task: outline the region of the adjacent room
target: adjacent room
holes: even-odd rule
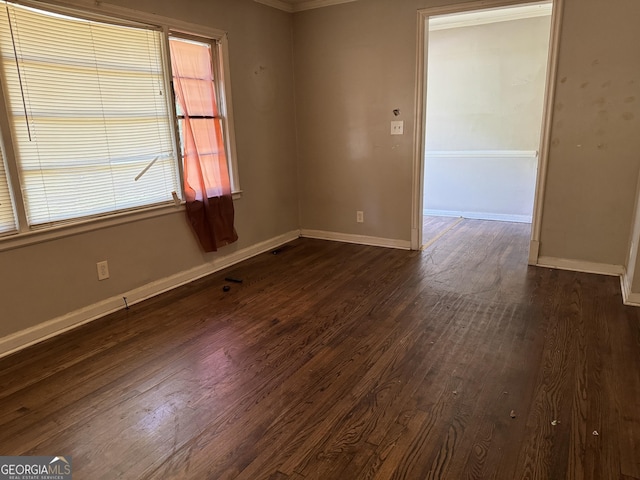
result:
[[[427,74],[426,116],[423,195],[423,245],[427,244],[461,218],[531,223],[533,210],[545,96],[552,3],[538,3],[486,10],[482,10],[430,17],[426,36]]]
[[[0,8],[0,470],[42,461],[79,479],[540,479],[640,480],[640,213],[640,56],[640,5],[636,0],[472,1],[445,0],[2,0]],[[425,214],[450,221],[431,242],[422,237]],[[526,16],[485,24],[476,17],[508,7]],[[476,25],[453,26],[451,15],[471,14]]]

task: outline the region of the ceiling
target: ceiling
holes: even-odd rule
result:
[[[452,28],[458,26],[466,26],[467,22],[478,24],[532,17],[545,15],[549,15],[551,11],[551,0],[542,0],[544,1],[523,6],[507,7],[477,12],[472,12],[454,15],[462,24],[458,25],[456,20],[445,18],[431,19],[431,29]],[[358,0],[253,0],[259,3],[292,13],[312,9],[356,1]],[[497,10],[497,13],[490,11]]]
[[[259,3],[292,13],[305,10],[352,2],[358,0],[253,0]]]
[[[530,18],[545,16],[551,16],[552,12],[552,5],[551,1],[539,2],[541,3],[510,6],[465,12],[453,14],[435,16],[429,18],[429,31],[439,30],[460,27],[464,27]]]

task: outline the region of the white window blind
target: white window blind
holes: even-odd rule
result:
[[[172,136],[171,118],[166,96],[163,69],[162,33],[156,30],[104,23],[54,14],[16,4],[0,2],[0,45],[9,114],[28,223],[33,226],[97,215],[172,201],[172,192],[180,191],[178,167]]]
[[[0,150],[1,157],[0,155],[0,234],[14,231],[16,228],[15,219],[12,202],[9,191],[5,165],[4,156]]]

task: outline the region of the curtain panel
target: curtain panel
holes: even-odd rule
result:
[[[217,102],[213,73],[210,46],[186,40],[171,38],[170,45],[174,87],[177,104],[176,108],[181,126],[181,138],[183,149],[183,172],[187,217],[203,249],[208,252],[215,251],[220,247],[235,242],[238,237],[234,227],[234,209],[223,132],[223,126]]]

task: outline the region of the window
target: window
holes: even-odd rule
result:
[[[11,142],[14,155],[7,155],[6,162],[15,166],[6,170],[0,162],[0,233],[18,232],[158,205],[170,204],[183,193],[173,114],[173,98],[170,88],[171,71],[166,60],[169,26],[152,26],[93,15],[91,20],[80,13],[56,12],[0,1],[0,54],[5,106],[12,137],[3,139],[4,143]],[[13,187],[14,201],[25,205],[17,213],[18,231],[9,186]],[[217,118],[221,126],[227,128],[222,118]],[[9,178],[14,170],[17,178]],[[229,147],[223,142],[223,151]]]
[[[170,46],[177,115],[180,135],[181,151],[184,163],[184,175],[186,188],[193,191],[194,200],[202,200],[202,196],[215,197],[230,191],[230,182],[223,135],[223,117],[220,111],[216,87],[213,57],[215,53],[210,44],[173,36],[170,39]],[[192,169],[200,170],[200,164],[205,165],[207,169],[202,169],[202,175],[192,175]],[[202,182],[205,186],[201,189],[190,186]],[[187,198],[191,192],[186,191]]]

